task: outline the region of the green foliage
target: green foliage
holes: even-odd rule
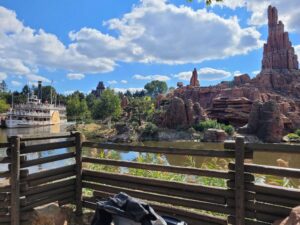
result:
[[[112,90],[108,89],[106,89],[101,95],[100,99],[95,99],[94,104],[92,111],[93,117],[95,119],[104,119],[110,116],[114,119],[116,119],[120,116],[122,112],[121,103],[119,96]]]
[[[286,136],[291,140],[295,140],[300,139],[299,135],[295,133],[290,133]]]
[[[4,99],[0,99],[0,113],[4,113],[8,111],[10,107],[10,105],[6,103],[6,100]]]
[[[231,135],[233,134],[235,130],[233,126],[232,125],[228,125],[222,124],[217,122],[217,120],[208,120],[200,122],[198,124],[194,125],[194,129],[197,131],[203,132],[204,131],[211,128],[217,129],[221,129],[225,131],[227,134]]]
[[[166,82],[162,81],[161,81],[156,80],[152,81],[146,84],[144,87],[147,92],[147,94],[153,97],[155,97],[159,94],[163,94],[167,92],[168,88]]]
[[[144,131],[143,132],[150,135],[154,134],[158,132],[158,127],[154,124],[150,122],[148,122],[145,127]]]
[[[67,101],[67,108],[66,106],[67,113],[67,117],[72,120],[85,120],[90,118],[91,114],[89,110],[85,99],[80,99],[80,95],[76,94],[70,95]]]
[[[295,131],[295,135],[296,133],[300,138],[300,129],[298,129]]]

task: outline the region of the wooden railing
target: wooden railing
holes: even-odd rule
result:
[[[71,204],[76,205],[76,214],[81,216],[83,208],[95,209],[97,199],[105,198],[120,192],[125,192],[134,197],[139,198],[150,203],[156,211],[162,214],[174,216],[187,221],[189,225],[208,224],[212,225],[221,224],[235,224],[239,225],[250,224],[266,225],[287,216],[293,207],[300,205],[300,190],[254,183],[256,174],[272,175],[300,179],[300,170],[245,163],[245,159],[253,159],[253,152],[260,151],[300,154],[300,145],[274,144],[256,144],[244,143],[243,137],[238,137],[235,142],[224,143],[225,150],[203,150],[136,146],[116,144],[98,143],[84,141],[80,133],[64,134],[33,137],[18,136],[9,138],[7,143],[0,144],[0,148],[6,148],[7,155],[0,160],[0,164],[8,164],[7,170],[0,173],[0,179],[9,178],[10,182],[0,188],[0,225],[9,224],[18,225],[27,220],[33,208],[58,201],[60,205]],[[86,151],[90,148],[158,154],[200,156],[232,159],[228,166],[228,170],[224,171],[180,166],[175,166],[91,157],[83,154],[83,147]],[[222,179],[226,181],[225,187],[207,186],[202,184],[165,180],[148,177],[136,176],[125,173],[109,172],[105,170],[92,170],[96,165],[152,171],[217,179]],[[70,160],[70,165],[34,172],[29,172],[29,168],[66,159]],[[56,154],[51,151],[63,148],[69,148],[68,152]],[[32,159],[32,154],[41,154],[48,150],[47,156]],[[93,196],[85,194],[91,192]]]

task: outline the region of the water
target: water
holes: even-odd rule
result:
[[[200,168],[227,170],[227,164],[233,159],[221,159],[206,157],[193,157],[169,155],[161,155],[155,160],[162,161],[164,164],[182,166],[194,166]],[[292,154],[274,153],[260,152],[254,154],[254,160],[248,160],[249,163],[262,164],[260,165],[282,166],[300,169],[300,154]],[[32,128],[10,129],[0,129],[0,142],[6,142],[7,134],[8,136],[17,135],[28,135],[54,133],[64,132],[66,127],[64,126],[51,126],[47,127]],[[189,142],[150,142],[138,143],[143,145],[157,147],[166,147],[187,148],[209,150],[209,149],[222,150],[224,145],[220,143],[205,143],[193,142]],[[270,183],[285,186],[300,187],[300,179],[290,179],[288,180],[275,177],[257,176],[257,181],[264,183]],[[37,166],[29,167],[30,174],[41,170],[50,169],[72,164],[75,160],[71,159],[72,160],[63,160],[52,163],[49,163]],[[29,154],[27,155],[28,159],[32,159],[70,152],[73,150],[64,148],[55,150]],[[134,152],[122,152],[117,156],[121,159],[131,161],[136,159],[140,153]],[[99,156],[101,150],[92,149],[85,149],[84,154],[91,156]],[[0,164],[0,171],[6,171],[8,166],[4,164]],[[5,156],[5,149],[0,150],[0,158]],[[52,142],[57,140],[48,140]]]

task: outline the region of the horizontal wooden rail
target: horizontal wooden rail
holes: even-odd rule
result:
[[[104,149],[110,149],[118,151],[128,151],[141,152],[145,152],[161,154],[166,154],[183,155],[200,156],[211,157],[230,158],[234,158],[235,154],[235,151],[229,150],[207,150],[189,149],[173,148],[159,147],[137,146],[129,145],[111,144],[101,143],[87,142],[83,142],[83,147],[99,148]]]
[[[6,148],[10,147],[10,143],[0,143],[0,148]]]
[[[60,154],[52,156],[45,157],[31,160],[28,160],[21,163],[21,168],[23,168],[38,165],[52,162],[62,160],[69,159],[75,157],[75,153],[74,152],[70,152],[68,153]]]
[[[133,162],[117,160],[105,159],[97,159],[89,157],[83,157],[83,162],[90,163],[115,166],[141,169],[159,171],[185,174],[201,176],[212,177],[226,179],[231,179],[235,176],[234,175],[224,171],[212,170],[206,170],[194,168],[176,166],[158,165],[157,164],[141,163]]]
[[[279,167],[273,166],[269,166],[253,164],[245,164],[245,172],[257,174],[275,175],[278,176],[296,178],[300,178],[300,169],[286,168]],[[235,170],[235,165],[231,163],[229,165],[229,169],[231,170]]]
[[[57,139],[66,138],[70,138],[74,137],[72,133],[68,132],[64,132],[66,133],[53,134],[39,135],[21,135],[20,137],[22,142],[23,141],[31,141],[42,140]]]
[[[4,157],[0,158],[0,164],[4,164],[11,163],[11,157]]]
[[[214,187],[202,186],[204,185],[189,184],[178,182],[161,180],[157,179],[141,177],[134,176],[122,174],[109,173],[103,172],[99,172],[87,170],[83,170],[83,180],[86,180],[85,177],[91,177],[98,178],[100,182],[99,178],[103,179],[107,179],[132,183],[143,184],[161,187],[164,187],[172,189],[176,189],[184,191],[188,191],[202,193],[210,194],[224,197],[225,196],[229,196],[229,197],[233,196],[233,193],[228,190],[224,188]]]
[[[63,148],[73,147],[75,146],[75,142],[73,141],[63,141],[61,142],[56,142],[43,144],[29,145],[22,148],[21,149],[21,154],[24,154],[38,152],[52,150]]]

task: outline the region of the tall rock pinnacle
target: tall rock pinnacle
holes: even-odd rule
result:
[[[299,65],[297,56],[291,42],[290,41],[288,32],[285,32],[283,23],[280,20],[278,23],[278,13],[276,7],[269,6],[268,11],[268,28],[269,30],[268,35],[268,39],[266,44],[264,44],[264,50],[262,64],[262,69],[299,69]]]
[[[200,86],[198,78],[198,74],[196,68],[193,70],[192,76],[190,80],[190,86],[200,87],[198,86]]]

